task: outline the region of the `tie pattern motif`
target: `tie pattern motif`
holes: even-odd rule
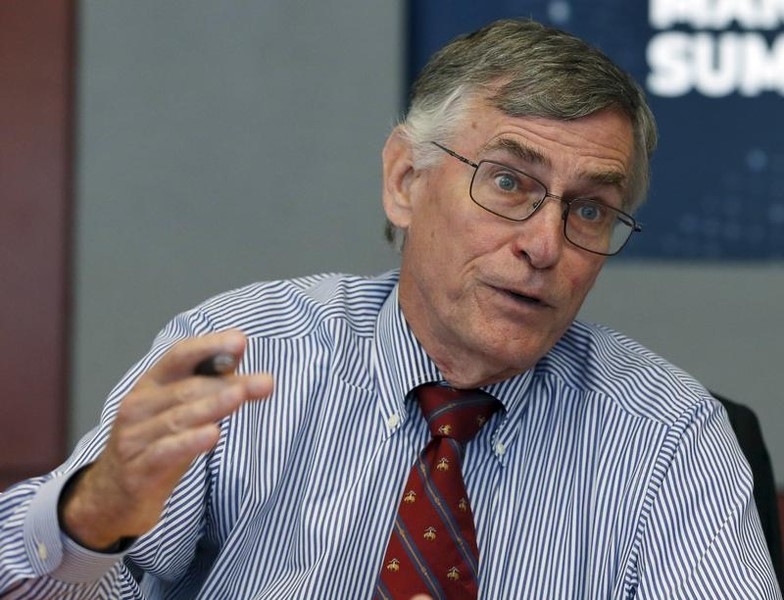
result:
[[[432,438],[417,459],[406,483],[376,589],[376,597],[382,599],[410,599],[414,594],[425,593],[436,599],[473,599],[477,597],[478,552],[473,517],[462,476],[461,467],[464,446],[479,430],[500,405],[493,397],[479,390],[460,390],[434,385],[419,387],[416,392],[422,412],[428,423]]]

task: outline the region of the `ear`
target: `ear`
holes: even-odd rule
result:
[[[413,156],[411,145],[399,125],[392,131],[385,144],[382,155],[383,165],[383,205],[388,220],[400,229],[407,229],[410,223],[412,209],[411,190],[415,172],[413,162]]]

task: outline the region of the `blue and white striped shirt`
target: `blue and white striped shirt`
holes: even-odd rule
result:
[[[396,271],[374,278],[328,275],[253,285],[217,297],[174,319],[157,338],[151,350],[112,391],[99,426],[80,443],[67,463],[50,475],[20,483],[0,496],[0,596],[12,598],[103,598],[192,599],[371,598],[402,490],[413,460],[430,435],[408,392],[419,384],[443,378],[406,325],[397,300]],[[753,501],[751,476],[722,408],[690,377],[623,336],[596,326],[576,323],[533,370],[487,388],[504,406],[467,446],[463,471],[476,520],[480,560],[480,597],[492,599],[521,598],[780,598]],[[68,475],[95,458],[104,444],[119,402],[142,372],[179,338],[237,327],[250,337],[240,372],[269,371],[277,385],[271,399],[248,404],[224,421],[217,449],[197,459],[172,494],[158,525],[122,555],[93,554],[60,533],[56,513],[57,495]]]

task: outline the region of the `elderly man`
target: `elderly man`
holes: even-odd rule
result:
[[[644,198],[656,134],[652,116],[637,85],[603,55],[570,35],[527,21],[501,21],[450,43],[429,62],[415,86],[409,111],[383,148],[383,199],[391,235],[401,237],[401,269],[372,278],[326,275],[257,284],[219,296],[175,318],[110,396],[99,427],[82,441],[63,468],[11,488],[0,501],[0,593],[29,598],[409,598],[423,594],[435,598],[780,598],[752,499],[752,480],[724,413],[696,381],[621,334],[573,320],[607,257],[618,252],[638,227],[632,215]],[[214,355],[222,359],[209,376],[199,365]]]

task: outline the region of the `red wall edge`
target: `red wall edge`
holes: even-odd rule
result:
[[[0,291],[0,490],[18,479],[50,470],[63,459],[66,450],[71,242],[73,86],[74,78],[75,10],[74,0],[3,0],[0,4]]]

